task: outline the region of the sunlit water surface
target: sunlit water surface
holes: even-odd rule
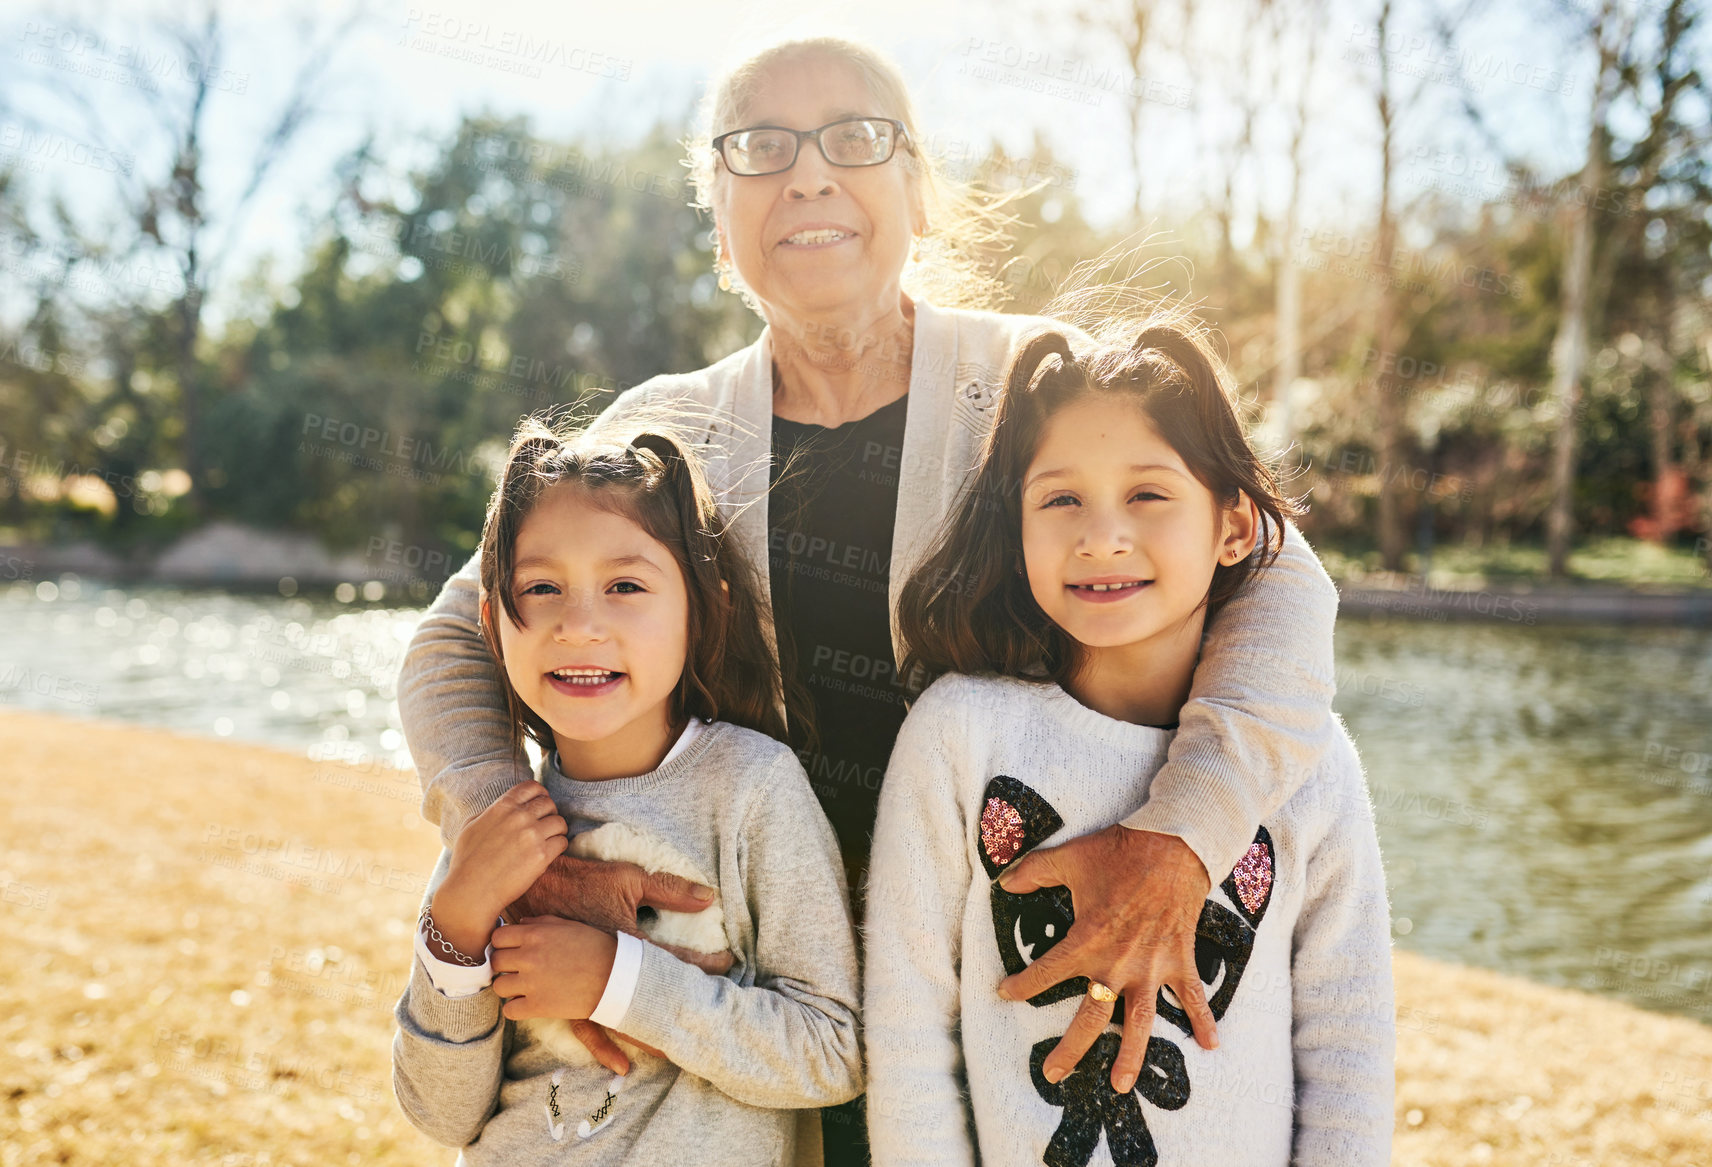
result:
[[[1712,1020],[1712,630],[1352,621],[1338,626],[1339,709],[1361,749],[1376,806],[1399,946]],[[419,611],[350,599],[265,596],[143,586],[116,587],[70,578],[0,590],[0,703],[67,714],[115,718],[217,737],[263,742],[365,767],[367,788],[414,806],[416,788],[398,718],[394,679]]]

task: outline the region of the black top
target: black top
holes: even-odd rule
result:
[[[809,725],[793,701],[788,736],[837,835],[858,914],[881,782],[905,712],[906,690],[897,683],[890,629],[889,578],[908,393],[863,418],[832,428],[773,417],[769,547],[770,589],[782,668],[788,685],[794,680],[819,739],[810,743]]]

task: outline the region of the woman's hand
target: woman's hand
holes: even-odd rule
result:
[[[560,917],[578,921],[608,933],[626,932],[641,938],[637,915],[642,906],[674,911],[702,911],[712,904],[715,890],[671,874],[647,872],[637,864],[560,855],[525,894],[506,909],[507,920]],[[598,1062],[620,1076],[629,1072],[629,1059],[604,1027],[587,1020],[572,1020],[572,1031]],[[735,964],[732,952],[701,953],[674,945],[659,945],[674,955],[714,975],[723,975]],[[660,1051],[620,1034],[656,1056],[665,1057]]]
[[[638,925],[638,911],[644,906],[666,911],[693,912],[706,909],[713,901],[714,889],[668,873],[649,873],[636,864],[563,855],[556,858],[525,893],[505,911],[508,920],[551,915],[571,919],[614,933],[621,931],[643,938]],[[715,975],[724,975],[735,962],[731,952],[702,953],[672,945],[660,945],[681,959]]]
[[[494,993],[507,1000],[502,1010],[507,1019],[562,1018],[575,1022],[586,1020],[600,1002],[614,963],[618,941],[611,933],[574,921],[551,917],[531,917],[519,923],[499,929],[493,936]]]
[[[486,949],[496,919],[512,901],[523,895],[566,846],[568,827],[545,788],[532,780],[515,785],[463,828],[455,842],[448,875],[434,895],[430,911],[441,934],[461,952],[474,957]]]
[[[1022,972],[1001,980],[997,990],[1006,999],[1025,1000],[1065,980],[1084,975],[1113,988],[1126,1002],[1123,1039],[1110,1079],[1115,1091],[1129,1092],[1143,1065],[1160,987],[1168,984],[1190,1020],[1198,1043],[1207,1049],[1217,1048],[1216,1028],[1194,958],[1196,928],[1210,887],[1208,875],[1192,849],[1179,837],[1115,826],[1024,857],[999,878],[1004,890],[1021,895],[1045,886],[1064,886],[1071,890],[1076,919],[1063,939]],[[1110,1021],[1115,1006],[1088,997],[1042,1068],[1049,1080],[1056,1082],[1073,1070]]]
[[[569,1023],[573,1033],[592,1054],[600,1064],[619,1076],[625,1076],[629,1071],[629,1058],[616,1043],[607,1029],[589,1020],[574,1020]],[[666,1055],[658,1049],[621,1032],[617,1035],[655,1056],[664,1059]]]

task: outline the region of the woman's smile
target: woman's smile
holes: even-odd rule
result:
[[[853,241],[858,237],[855,232],[843,227],[828,225],[811,225],[800,228],[781,240],[778,245],[782,249],[793,251],[806,250],[818,250],[836,246]]]
[[[720,162],[712,196],[722,252],[734,274],[762,307],[762,315],[779,330],[802,336],[809,325],[833,323],[860,333],[893,331],[903,325],[900,280],[915,236],[927,228],[922,192],[896,156],[875,165],[836,165],[812,142],[803,142],[788,170],[761,175],[733,174]],[[872,93],[862,72],[836,57],[811,53],[772,66],[721,128],[761,125],[808,128],[825,126],[854,112],[866,117],[897,113]]]

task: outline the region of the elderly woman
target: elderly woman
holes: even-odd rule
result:
[[[968,306],[996,300],[970,257],[1003,221],[923,154],[913,106],[898,71],[866,46],[816,38],[766,48],[719,81],[708,97],[706,133],[691,153],[700,203],[713,214],[721,287],[739,291],[767,323],[757,342],[703,370],[658,376],[614,401],[602,423],[664,408],[695,417],[711,481],[752,559],[767,575],[780,667],[796,691],[789,732],[841,844],[853,892],[860,896],[881,778],[910,693],[895,675],[902,654],[891,619],[901,584],[966,484],[987,428],[1000,379],[1018,337],[1043,321]],[[1336,593],[1313,553],[1292,527],[1277,566],[1223,611],[1206,644],[1169,758],[1146,803],[1120,825],[1026,857],[1005,881],[1012,890],[1063,884],[1074,896],[1076,923],[1061,944],[994,990],[1022,998],[1079,975],[1117,989],[1129,1005],[1113,1087],[1140,1072],[1159,988],[1169,984],[1207,1049],[1217,1040],[1194,956],[1194,930],[1206,894],[1242,857],[1262,816],[1280,805],[1326,750]],[[478,556],[447,583],[415,633],[398,682],[402,722],[425,789],[424,812],[448,838],[528,772],[518,765],[492,661],[478,631]],[[633,933],[641,905],[692,911],[703,906],[686,883],[621,864],[563,858],[532,891],[530,907]],[[1112,1003],[1092,998],[1047,1063],[1047,1072],[1075,1067],[1112,1015]],[[865,1133],[859,1108],[822,1112],[825,1156],[831,1162],[865,1162]],[[624,1056],[597,1025],[583,1024],[583,1039],[614,1069]],[[614,972],[607,991],[624,1003],[636,987]]]

